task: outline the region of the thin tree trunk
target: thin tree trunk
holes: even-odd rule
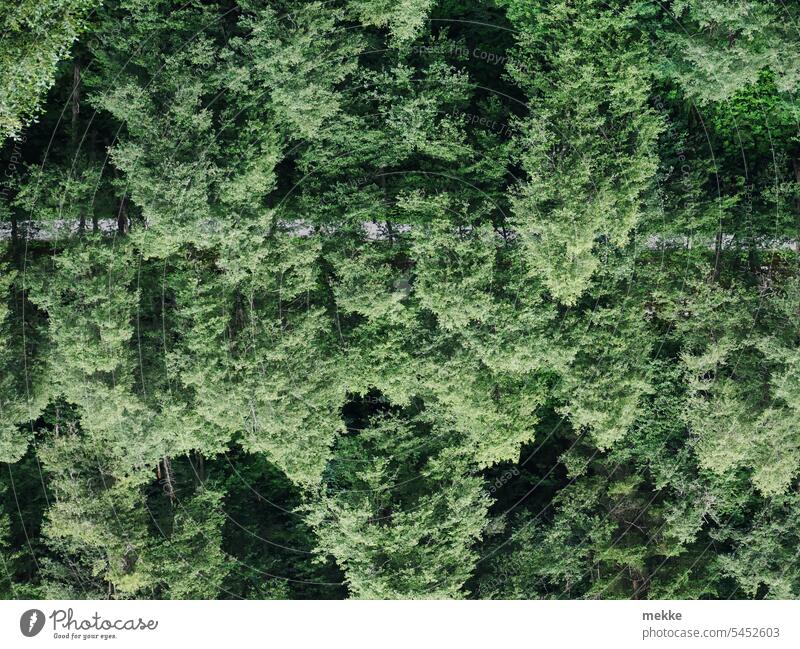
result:
[[[127,197],[123,196],[120,202],[117,219],[117,228],[119,234],[125,234],[128,229],[128,222],[126,202],[126,198]]]
[[[162,460],[162,463],[164,471],[163,486],[164,493],[169,496],[170,500],[174,503],[175,495],[175,491],[170,459],[165,455]]]
[[[81,74],[80,61],[76,59],[73,68],[72,110],[71,133],[73,145],[76,145],[78,140],[78,123],[80,107],[80,94]]]
[[[715,258],[713,275],[714,281],[717,281],[719,277],[721,269],[720,266],[723,237],[721,229],[717,233],[715,237]]]
[[[71,129],[72,155],[77,157],[78,151],[78,126],[80,107],[80,95],[81,73],[80,60],[76,59],[73,66],[72,110],[71,125]],[[80,212],[79,233],[83,235],[86,229],[86,217],[83,209],[79,208]]]
[[[189,459],[193,468],[194,476],[198,485],[202,485],[206,480],[206,476],[204,458],[199,452],[191,452]]]
[[[796,158],[792,158],[793,169],[795,176],[795,180],[798,186],[798,188],[795,193],[794,201],[794,207],[796,211],[800,211],[800,166]]]

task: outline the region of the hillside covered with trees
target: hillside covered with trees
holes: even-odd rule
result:
[[[763,0],[291,0],[0,0],[0,131],[0,598],[800,598],[800,104],[800,3]]]

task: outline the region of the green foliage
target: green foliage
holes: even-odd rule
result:
[[[332,555],[344,572],[349,589],[354,597],[373,599],[402,598],[458,598],[477,558],[472,546],[480,537],[486,524],[486,512],[489,502],[480,479],[468,476],[458,455],[445,449],[434,455],[429,449],[421,448],[413,424],[394,418],[385,418],[374,422],[356,435],[342,438],[335,458],[335,464],[324,490],[309,507],[308,521],[317,535],[319,553]],[[435,437],[431,445],[438,445]]]
[[[75,40],[86,27],[88,15],[99,5],[99,0],[3,0],[0,4],[0,15],[2,19],[3,42],[0,48],[0,67],[2,74],[0,81],[0,132],[3,137],[16,137],[38,113],[45,94],[55,82],[59,62],[64,59]]]
[[[796,219],[800,212],[796,8],[760,0],[683,0],[667,4],[588,0],[474,2],[417,0],[266,1],[110,0],[0,4],[8,34],[1,48],[0,127],[23,140],[6,143],[0,201],[0,463],[0,598],[798,598],[797,560],[800,462],[800,292]]]
[[[215,490],[210,486],[204,486],[184,502],[179,502],[175,510],[170,533],[163,538],[157,545],[150,547],[144,559],[153,571],[152,578],[162,584],[163,593],[171,599],[212,599],[221,595],[222,584],[230,568],[231,558],[221,549],[224,518],[222,507],[222,492]]]
[[[681,28],[667,35],[665,40],[674,59],[668,69],[681,85],[689,98],[703,102],[726,100],[742,87],[755,84],[761,70],[770,70],[775,76],[778,88],[783,92],[794,92],[800,79],[800,58],[797,52],[798,37],[791,25],[797,18],[796,7],[752,0],[738,1],[702,0],[681,0],[673,4],[672,10]]]
[[[641,218],[642,195],[652,182],[658,165],[654,144],[663,124],[647,103],[653,76],[647,50],[636,28],[636,5],[625,7],[588,0],[584,2],[528,3],[524,13],[510,2],[511,18],[520,31],[518,56],[510,71],[516,82],[528,91],[529,116],[521,121],[518,141],[520,162],[528,177],[514,199],[514,220],[529,255],[531,272],[541,276],[555,299],[569,306],[576,303],[601,263],[594,251],[599,238],[620,249]]]
[[[426,21],[429,12],[434,3],[433,0],[402,0],[398,2],[391,2],[387,0],[350,0],[349,5],[364,24],[382,28],[388,28],[393,42],[399,45],[405,44],[419,36]]]

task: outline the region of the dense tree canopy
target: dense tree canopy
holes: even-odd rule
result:
[[[798,251],[800,204],[800,49],[797,5],[759,0],[487,0],[333,0],[71,0],[0,2],[3,25],[0,125],[4,136],[0,202],[0,571],[1,598],[800,598],[800,283]]]

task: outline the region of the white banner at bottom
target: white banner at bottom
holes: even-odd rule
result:
[[[512,644],[516,647],[573,646],[655,647],[672,646],[701,647],[800,647],[800,602],[789,601],[391,601],[0,601],[0,644],[2,648],[59,646],[64,647],[108,646],[119,649],[152,646],[224,646],[360,648],[427,647],[482,648]]]

